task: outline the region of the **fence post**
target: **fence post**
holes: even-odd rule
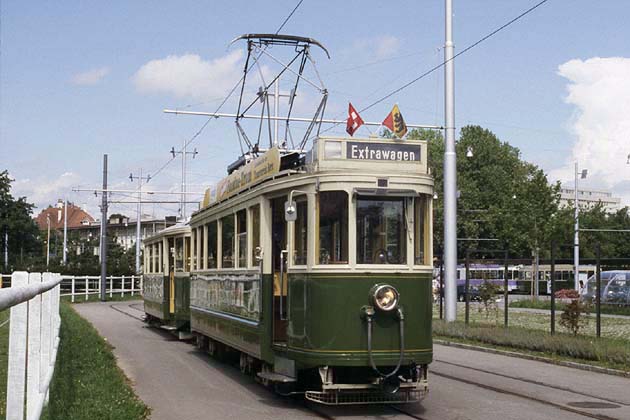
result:
[[[601,244],[597,242],[596,249],[596,259],[597,257],[596,270],[597,293],[596,300],[596,335],[599,339],[601,335]]]
[[[75,275],[71,276],[71,302],[74,303],[75,301]]]
[[[509,275],[508,258],[508,251],[506,250],[504,254],[504,328],[508,328],[508,322],[509,300],[508,292],[509,284],[508,279]]]
[[[466,252],[465,269],[465,285],[464,289],[465,301],[465,324],[468,325],[469,323],[469,311],[470,307],[469,288],[470,275],[469,274],[469,251],[467,248]]]
[[[41,350],[40,373],[40,383],[43,383],[46,379],[51,356],[50,353],[51,331],[52,330],[50,314],[52,310],[51,303],[51,297],[49,291],[42,294],[42,304],[41,317],[42,321],[41,326]],[[43,273],[42,278],[44,282],[51,280],[51,276],[50,273]]]
[[[41,296],[39,293],[28,302],[28,348],[27,352],[28,356],[27,373],[27,394],[26,417],[28,419],[32,418],[36,406],[39,399],[41,380],[40,364],[41,342],[41,338],[40,334],[41,328],[41,317],[42,301]],[[29,273],[29,284],[34,284],[41,283],[43,276],[39,273]]]
[[[121,297],[124,297],[125,283],[125,277],[126,276],[122,275],[121,280]]]
[[[550,276],[551,276],[550,281],[550,334],[553,335],[555,334],[555,313],[556,309],[555,300],[555,254],[554,250],[555,248],[555,244],[552,240],[550,255],[551,259]]]
[[[6,416],[7,420],[22,420],[24,417],[24,395],[25,385],[26,351],[27,315],[28,304],[24,302],[10,308],[10,323],[9,344],[8,367]],[[28,282],[28,274],[25,272],[14,272],[11,278],[11,287],[26,286]]]
[[[109,279],[109,297],[112,298],[113,296],[113,276],[110,276]]]
[[[88,276],[85,276],[85,301],[89,300],[88,299],[89,287],[89,281]]]
[[[443,260],[442,257],[440,261],[440,265],[439,296],[439,318],[443,320],[443,309],[444,289],[444,283],[443,274],[444,276],[443,267]]]
[[[142,273],[140,276],[140,294],[142,295],[144,294],[143,283],[143,277],[144,277]]]
[[[132,275],[131,278],[131,296],[134,296],[135,280],[135,275]]]

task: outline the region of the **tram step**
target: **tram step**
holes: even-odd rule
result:
[[[263,379],[271,382],[288,383],[296,382],[298,380],[295,378],[283,375],[278,373],[270,372],[260,372],[256,375]]]
[[[177,327],[169,325],[161,325],[160,328],[169,331],[176,331],[177,329]]]

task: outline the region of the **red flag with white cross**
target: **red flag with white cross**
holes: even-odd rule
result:
[[[360,116],[350,102],[349,104],[349,112],[348,110],[349,115],[347,121],[347,125],[346,130],[349,135],[352,136],[360,126],[364,124],[364,122]]]

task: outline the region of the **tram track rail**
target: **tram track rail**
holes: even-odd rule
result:
[[[505,395],[510,395],[519,398],[539,403],[544,405],[553,407],[557,409],[579,415],[584,417],[602,420],[621,420],[623,419],[603,414],[592,413],[551,401],[514,391],[503,388],[499,388],[495,386],[445,373],[432,369],[432,374],[443,378],[455,381]],[[591,397],[602,400],[600,397]],[[492,374],[492,372],[484,371],[486,373]],[[567,391],[569,392],[576,393],[575,391]],[[475,371],[480,369],[471,369]],[[547,386],[549,385],[541,384],[543,386]]]
[[[144,316],[139,316],[125,311],[119,308],[120,304],[110,304],[109,307],[114,310],[125,315],[138,320],[143,321],[144,321]],[[126,305],[126,307],[128,307],[143,314],[144,314],[144,311],[134,307],[134,305]],[[140,304],[135,304],[138,305]]]

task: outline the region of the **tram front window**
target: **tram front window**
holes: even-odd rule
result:
[[[391,199],[359,197],[357,201],[357,264],[404,264],[406,260],[406,241],[404,215],[405,206],[402,198],[395,198]]]
[[[297,209],[297,218],[295,222],[295,236],[294,265],[306,265],[307,261],[308,226],[307,202],[305,198],[301,200],[297,201],[296,205]]]
[[[247,225],[246,210],[241,210],[237,212],[237,234],[238,256],[238,268],[247,268]]]
[[[222,268],[234,268],[234,215],[230,215],[221,219],[222,260]]]
[[[342,191],[326,191],[319,194],[319,264],[348,264],[348,196],[346,192]]]
[[[184,271],[184,242],[183,238],[176,238],[175,243],[175,271],[180,272]]]

